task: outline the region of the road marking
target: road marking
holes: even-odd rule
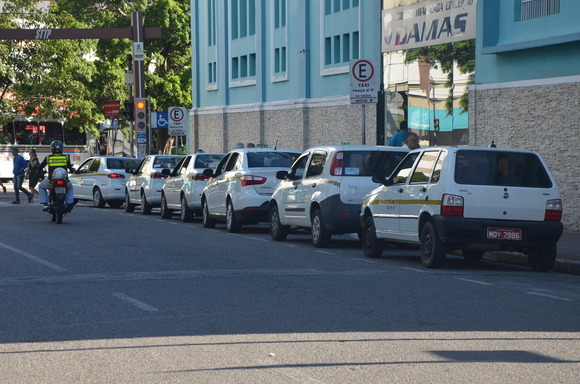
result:
[[[557,296],[546,294],[541,293],[537,292],[524,292],[527,294],[534,295],[542,297],[550,298],[558,300],[567,301],[574,301],[571,299],[565,298]]]
[[[401,267],[401,269],[417,272],[424,273],[431,273],[430,271],[421,269],[414,268],[408,267]]]
[[[31,260],[41,264],[59,272],[64,272],[68,271],[64,268],[52,263],[26,252],[10,246],[6,244],[0,242],[0,247],[4,248],[18,254],[23,256]]]
[[[325,254],[332,255],[336,255],[336,253],[334,252],[325,251],[319,250],[315,250],[315,252]]]
[[[159,310],[157,308],[150,306],[144,303],[122,293],[115,293],[112,295],[126,302],[146,311],[154,312]]]
[[[493,286],[494,284],[481,281],[469,279],[461,278],[456,278],[456,280],[464,281],[487,286]]]
[[[375,264],[377,263],[377,261],[371,260],[360,258],[355,258],[356,260],[365,262]]]

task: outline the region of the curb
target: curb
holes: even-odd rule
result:
[[[483,258],[493,261],[502,262],[525,266],[528,266],[527,256],[519,253],[497,252],[491,253],[486,253]],[[580,262],[578,261],[565,259],[565,256],[561,256],[556,259],[554,266],[551,271],[559,272],[577,275],[580,275]]]

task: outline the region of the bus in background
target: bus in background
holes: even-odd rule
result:
[[[13,120],[0,126],[0,179],[12,179],[13,175],[12,173],[13,163],[11,149],[16,147],[24,158],[28,161],[28,152],[30,148],[36,148],[39,161],[43,161],[45,157],[51,153],[50,145],[53,140],[61,140],[64,144],[63,154],[69,156],[71,162],[75,168],[87,158],[93,155],[87,133],[80,132],[78,128],[65,129],[63,121],[53,120],[39,121],[32,119]]]

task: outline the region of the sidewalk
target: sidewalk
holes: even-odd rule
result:
[[[561,237],[557,245],[558,255],[553,270],[554,271],[578,275],[580,275],[580,232],[564,232]],[[504,252],[489,252],[485,254],[484,258],[490,260],[528,266],[527,256],[518,253]],[[3,184],[7,187],[7,193],[3,193],[0,186],[0,202],[10,204],[14,199],[14,194],[11,182]],[[25,195],[21,193],[21,204],[27,204]],[[38,204],[38,196],[35,196],[35,203]],[[27,187],[27,181],[24,186]]]

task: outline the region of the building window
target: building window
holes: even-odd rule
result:
[[[208,63],[208,83],[211,84],[215,84],[217,81],[217,62],[211,62],[213,63]]]
[[[284,46],[285,47],[276,48],[274,51],[274,70],[276,74],[280,74],[281,73],[286,72],[286,47]]]
[[[255,0],[231,0],[231,35],[233,40],[255,34],[255,11],[256,13],[255,4]]]
[[[526,20],[543,17],[560,13],[560,0],[521,0],[521,5],[520,20]]]
[[[256,74],[256,55],[257,54],[253,53],[249,55],[250,60],[249,65],[249,76],[255,76]]]
[[[286,0],[274,0],[275,2],[274,7],[275,28],[279,28],[287,26],[286,25]]]
[[[214,46],[216,43],[216,0],[208,0],[207,9],[207,20],[208,18],[207,27],[208,29],[207,34],[208,46]]]
[[[232,79],[238,79],[239,77],[239,60],[236,56],[235,58],[232,58]]]

